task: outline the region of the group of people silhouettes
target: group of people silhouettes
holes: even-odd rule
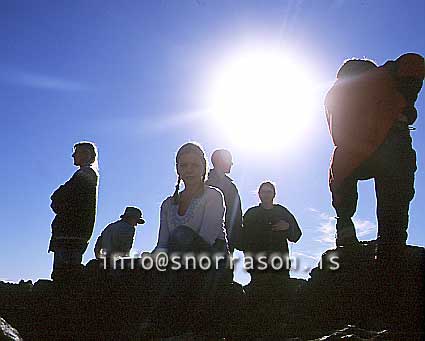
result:
[[[213,167],[207,175],[207,160],[202,148],[198,143],[190,142],[181,146],[176,155],[176,168],[178,179],[174,194],[163,201],[160,212],[160,222],[158,242],[154,252],[179,253],[205,253],[227,255],[236,248],[248,252],[281,252],[285,257],[288,253],[287,239],[295,243],[301,236],[301,232],[293,215],[284,207],[273,203],[276,192],[275,184],[266,181],[260,185],[258,192],[261,204],[248,210],[243,219],[242,215],[241,200],[237,188],[229,176],[233,164],[231,153],[227,150],[219,149],[213,152],[211,159]],[[80,167],[71,178],[53,193],[51,206],[56,215],[52,225],[52,234],[49,250],[54,252],[54,260],[52,278],[59,281],[68,280],[82,269],[82,255],[86,250],[93,231],[96,209],[98,174],[96,170],[97,149],[93,142],[79,142],[74,147],[74,165]],[[145,223],[140,208],[129,206],[117,221],[108,225],[97,239],[94,252],[97,259],[115,259],[119,257],[128,257],[133,244],[136,225]],[[184,182],[184,189],[180,191],[180,182]],[[284,272],[289,276],[289,268]],[[78,226],[78,230],[71,227]]]
[[[378,235],[379,250],[383,254],[393,253],[406,244],[409,204],[414,194],[414,174],[416,170],[416,155],[413,149],[409,126],[416,120],[417,114],[414,105],[424,80],[424,58],[417,54],[409,53],[379,66],[367,59],[352,59],[345,62],[338,71],[336,82],[327,94],[325,101],[326,117],[335,148],[333,153],[329,175],[329,183],[332,196],[332,203],[337,213],[336,240],[337,247],[354,248],[359,244],[352,219],[356,209],[358,180],[374,178],[377,198]],[[233,164],[231,153],[222,149],[214,151],[211,158],[213,168],[208,173],[206,156],[200,144],[189,142],[180,147],[176,155],[176,170],[178,178],[174,193],[163,201],[160,210],[160,221],[158,242],[154,252],[181,253],[229,254],[237,249],[254,254],[280,252],[283,256],[288,254],[288,241],[297,242],[301,236],[301,231],[295,218],[287,208],[274,203],[276,188],[272,182],[264,182],[259,187],[260,204],[249,209],[242,215],[241,200],[234,182],[228,175]],[[56,215],[52,223],[52,233],[49,250],[55,253],[52,278],[56,280],[68,279],[81,269],[82,256],[92,235],[96,212],[98,178],[97,165],[97,150],[95,144],[90,142],[79,142],[74,147],[74,165],[80,167],[70,179],[53,193],[51,207]],[[108,225],[97,239],[95,250],[96,258],[117,256],[128,256],[133,243],[136,225],[144,223],[141,210],[136,207],[128,206],[119,221]],[[268,271],[254,269],[251,274],[254,281]],[[289,266],[278,273],[281,278],[289,278]],[[181,181],[185,187],[180,190]]]

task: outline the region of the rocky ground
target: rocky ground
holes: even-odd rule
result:
[[[194,302],[186,301],[177,307],[163,306],[156,308],[159,316],[168,322],[157,328],[152,328],[151,312],[169,274],[162,272],[137,270],[117,271],[100,271],[96,263],[90,263],[80,277],[64,285],[41,279],[34,284],[22,281],[18,284],[0,283],[0,304],[1,328],[0,340],[34,340],[137,339],[141,340],[166,338],[172,340],[199,340],[206,339],[247,340],[285,339],[298,340],[338,340],[342,338],[358,340],[420,340],[424,338],[424,306],[423,301],[425,248],[408,246],[395,258],[375,260],[375,246],[372,241],[353,249],[340,248],[327,251],[322,257],[321,266],[312,270],[310,280],[291,279],[288,283],[255,283],[243,288],[237,282],[225,288],[222,296],[216,298],[211,309],[204,311]],[[339,269],[334,269],[333,256],[338,256]]]

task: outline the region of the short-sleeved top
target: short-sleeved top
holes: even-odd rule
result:
[[[167,251],[170,233],[178,226],[186,226],[192,229],[209,244],[213,245],[217,239],[226,240],[226,234],[224,226],[225,205],[224,204],[223,194],[215,188],[205,185],[203,193],[199,196],[193,199],[184,215],[179,215],[178,210],[178,204],[174,204],[173,197],[169,197],[163,201],[161,207],[159,236],[156,251]]]

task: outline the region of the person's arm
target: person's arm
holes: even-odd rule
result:
[[[160,211],[160,224],[158,240],[157,245],[154,250],[154,252],[159,252],[164,251],[165,253],[168,249],[169,231],[169,225],[167,217],[167,213],[169,208],[170,202],[167,200],[162,203]]]
[[[119,251],[120,250],[127,255],[129,254],[131,249],[133,245],[135,232],[135,228],[129,226],[125,226],[125,227],[120,229],[117,233],[115,237],[116,239],[115,241],[118,246]]]
[[[288,232],[288,236],[287,239],[292,242],[297,242],[300,238],[302,234],[301,230],[294,216],[289,210],[285,209],[286,213],[286,219],[289,224]]]
[[[252,246],[255,239],[254,230],[255,232],[255,215],[253,210],[252,208],[247,211],[243,217],[242,224],[241,242],[239,243],[240,250],[245,251],[252,251]]]
[[[405,119],[408,124],[413,124],[417,117],[417,112],[414,106],[417,97],[422,87],[425,73],[425,66],[423,57],[414,53],[408,53],[401,56],[395,61],[387,61],[383,66],[384,69],[389,72],[395,81],[397,89],[403,96],[407,103],[402,113],[405,116],[398,119]]]
[[[233,212],[233,221],[234,219],[233,226],[231,240],[231,242],[235,248],[241,250],[242,236],[242,215],[241,200],[236,188],[236,193],[234,201]]]
[[[280,231],[284,231],[288,230],[290,226],[288,222],[285,220],[279,220],[279,221],[273,224],[272,227],[272,231],[275,232]]]
[[[81,209],[88,209],[91,203],[96,201],[97,189],[97,174],[91,169],[80,169],[74,173],[74,174],[67,182],[62,185],[52,194],[51,199],[52,200],[51,207],[55,213],[58,213],[70,209],[77,211]]]
[[[220,191],[210,188],[212,189],[205,189],[209,191],[207,195],[205,207],[203,212],[203,216],[201,222],[201,227],[199,233],[200,237],[204,239],[209,245],[213,245],[215,241],[220,235],[224,233],[224,220],[225,208],[223,196]]]
[[[51,205],[50,205],[53,211],[57,214],[62,212],[67,209],[66,208],[70,195],[74,190],[75,186],[75,172],[74,175],[67,181],[56,189],[51,196]]]
[[[95,258],[98,259],[102,258],[101,257],[102,241],[102,235],[100,235],[97,239],[94,249]]]
[[[92,204],[96,205],[97,194],[97,190],[98,178],[96,173],[92,168],[86,167],[88,168],[83,168],[76,172],[73,177],[74,181],[74,186],[73,191],[70,196],[70,199],[73,203],[73,207],[77,207],[83,210],[92,210]]]

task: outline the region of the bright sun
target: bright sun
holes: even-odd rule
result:
[[[213,83],[210,100],[211,114],[214,118],[219,130],[232,144],[266,152],[280,150],[301,141],[308,125],[311,120],[313,97],[313,82],[312,77],[307,77],[303,68],[299,65],[280,53],[245,53],[222,67]]]

